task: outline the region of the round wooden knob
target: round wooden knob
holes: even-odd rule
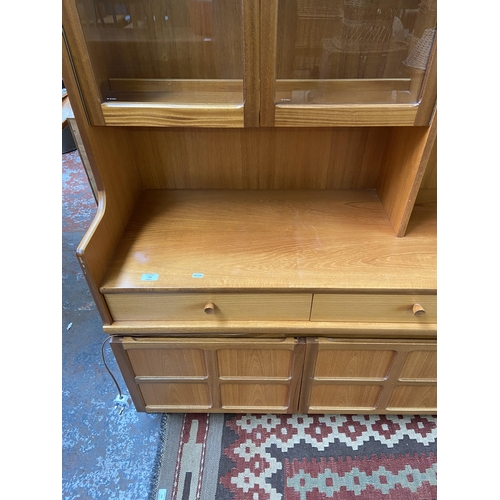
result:
[[[425,314],[425,310],[424,309],[420,304],[417,303],[413,305],[413,314],[417,317],[423,316]]]
[[[204,308],[204,312],[207,314],[213,314],[215,310],[215,305],[211,302],[209,302],[205,304]]]

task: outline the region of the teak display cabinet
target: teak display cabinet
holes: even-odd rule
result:
[[[267,0],[187,0],[120,3],[63,0],[63,76],[98,190],[98,213],[76,252],[137,411],[152,412],[407,413],[436,412],[436,113],[435,0]]]

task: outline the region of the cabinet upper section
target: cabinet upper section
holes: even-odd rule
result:
[[[436,99],[436,0],[67,0],[63,0],[63,32],[89,121],[94,125],[237,127],[273,126],[303,126],[428,125]]]

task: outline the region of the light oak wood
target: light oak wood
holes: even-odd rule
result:
[[[399,380],[404,381],[414,381],[412,382],[424,381],[437,382],[437,351],[414,351],[409,353],[399,376]]]
[[[239,339],[218,339],[118,338],[112,340],[113,349],[118,355],[123,374],[134,400],[142,411],[154,412],[167,411],[202,411],[213,412],[219,411],[293,412],[298,406],[299,390],[306,344],[291,338],[279,340]]]
[[[315,293],[311,313],[311,321],[341,321],[396,322],[400,323],[417,321],[422,322],[435,323],[437,315],[437,304],[436,295],[374,294],[321,294]],[[425,305],[425,314],[422,314],[423,306],[418,307],[415,314],[415,302]]]
[[[325,350],[318,352],[314,374],[315,379],[346,379],[385,380],[388,376],[391,365],[395,355],[395,351],[391,350],[363,350],[347,349],[345,350]]]
[[[101,283],[101,293],[152,291],[255,291],[325,291],[406,292],[410,286],[413,290],[436,293],[436,246],[435,217],[431,211],[421,211],[411,234],[404,238],[396,239],[381,205],[374,191],[274,191],[252,190],[244,191],[228,190],[172,191],[153,190],[144,192]],[[140,305],[153,314],[153,300],[163,300],[146,295]],[[210,299],[217,305],[216,297],[204,296],[197,307],[202,320],[204,304]],[[156,281],[142,280],[144,273],[159,274]],[[126,300],[122,313],[137,300],[133,295]],[[246,318],[252,321],[252,313],[246,311]],[[282,313],[279,308],[276,318]],[[233,316],[226,319],[239,319]]]
[[[262,293],[251,294],[247,293],[230,294],[218,293],[203,294],[197,293],[105,293],[105,298],[114,320],[145,320],[156,321],[196,320],[200,321],[263,320],[309,320],[312,294]],[[207,298],[211,299],[208,304],[212,304],[211,312],[207,313]]]
[[[244,127],[244,113],[243,104],[194,104],[190,105],[162,103],[124,102],[102,103],[102,113],[106,125],[158,127],[173,126],[214,127]]]
[[[310,413],[339,412],[352,413],[361,411],[380,414],[396,412],[409,413],[423,411],[433,413],[436,409],[436,341],[413,341],[405,340],[393,341],[346,339],[308,339],[306,357],[299,408],[301,412]]]
[[[276,62],[276,32],[277,22],[278,0],[269,0],[261,3],[260,8],[260,91],[260,127],[272,127],[276,124],[274,120],[275,108]]]
[[[141,181],[132,159],[132,145],[124,138],[121,130],[89,126],[82,100],[79,97],[78,85],[72,69],[66,46],[63,42],[63,78],[71,100],[73,112],[85,148],[98,192],[97,199],[98,204],[96,216],[77,249],[77,257],[104,324],[111,323],[111,316],[103,297],[98,290],[98,285],[102,279],[124,227],[130,217],[133,207],[142,188]],[[105,165],[115,165],[119,162],[120,169],[106,169]],[[97,164],[103,167],[98,169]]]
[[[405,235],[408,225],[419,190],[437,134],[437,116],[434,116],[432,127],[393,128],[388,142],[377,185],[377,191],[397,236],[401,237]]]
[[[420,386],[399,386],[394,389],[387,405],[387,411],[396,412],[400,411],[418,413],[433,413],[437,411],[437,387],[434,385],[424,385]]]
[[[161,407],[161,411],[178,411],[182,408],[186,409],[190,408],[197,411],[208,410],[212,408],[212,403],[209,388],[207,384],[199,383],[187,383],[173,382],[171,383],[142,383],[138,385],[146,403],[146,408],[150,410],[156,407]]]
[[[381,105],[373,104],[330,104],[294,105],[276,104],[275,109],[275,125],[281,127],[301,127],[322,126],[326,127],[337,126],[409,126],[414,124],[418,106],[411,104],[400,104]]]
[[[427,339],[435,339],[437,333],[436,324],[415,322],[411,323],[344,322],[318,321],[282,321],[278,322],[270,320],[268,321],[227,321],[223,322],[191,321],[114,321],[112,325],[107,325],[103,327],[105,333],[111,335],[135,335],[140,336],[161,335],[172,337],[182,337],[187,335],[191,337],[210,337],[214,340],[221,337],[226,338],[243,338],[256,337],[261,339],[287,337],[291,334],[302,337],[321,336],[343,338],[347,336],[358,339],[363,338],[396,339],[404,338]]]
[[[234,411],[239,412],[243,411],[266,412],[277,412],[281,413],[285,412],[290,405],[289,400],[289,389],[287,385],[281,384],[237,384],[223,383],[221,386],[221,391],[222,409],[226,411]]]
[[[312,388],[311,395],[311,402],[307,410],[312,413],[317,412],[324,412],[329,413],[333,411],[352,412],[353,410],[360,411],[370,411],[376,408],[382,388],[381,386],[373,385],[368,386],[358,385],[325,385],[317,384]]]
[[[204,310],[205,314],[213,314],[215,311],[215,305],[212,303],[214,302],[207,302],[204,307]]]
[[[419,109],[415,121],[415,125],[431,126],[436,107],[437,95],[437,35],[434,40],[432,49],[428,63],[428,69],[426,72],[419,97]]]
[[[164,2],[155,0],[128,5],[130,21],[87,1],[63,0],[63,75],[96,183],[98,213],[76,252],[102,318],[104,332],[113,336],[111,346],[138,412],[404,413],[436,411],[436,207],[427,191],[436,191],[436,43],[426,70],[392,71],[403,50],[387,47],[342,47],[343,53],[331,51],[327,41],[339,30],[348,30],[335,4],[273,1]],[[433,18],[425,14],[409,32],[415,41]],[[387,54],[383,75],[371,75],[384,50]],[[363,64],[358,55],[371,50]],[[405,9],[403,23],[413,23]]]
[[[129,359],[136,377],[175,377],[206,378],[208,375],[204,353],[202,349],[179,348],[163,349],[157,345],[155,349],[151,348],[129,348],[128,353]]]
[[[437,145],[438,141],[437,136],[428,159],[425,171],[415,203],[418,205],[437,207]]]
[[[422,317],[426,312],[424,308],[420,304],[416,303],[417,304],[414,304],[412,309],[413,311],[414,316],[418,317]]]
[[[243,29],[244,63],[244,123],[245,127],[258,127],[260,118],[260,67],[259,63],[260,51],[260,4],[259,0],[245,0],[243,3]]]
[[[129,141],[135,144],[134,157],[136,164],[141,166],[140,172],[144,186],[153,189],[356,189],[375,188],[390,129],[380,127],[368,128],[320,128],[278,129],[274,128],[244,129],[168,129],[158,128],[125,130]]]
[[[82,95],[82,106],[88,118],[93,125],[104,125],[104,120],[101,109],[101,97],[92,65],[88,55],[84,34],[78,16],[75,0],[63,0],[62,7],[63,41],[63,51],[66,52],[65,69],[67,76],[70,69],[75,72],[78,79],[78,84],[75,78],[75,86],[78,90],[78,94],[73,93],[74,97],[71,101],[76,102],[76,95]],[[66,78],[64,78],[65,84],[67,85]]]
[[[292,351],[282,349],[257,349],[242,351],[236,345],[232,348],[218,349],[217,356],[220,378],[254,379],[276,379],[289,380],[292,374]]]

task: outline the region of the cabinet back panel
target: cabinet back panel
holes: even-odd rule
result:
[[[130,129],[130,140],[134,145],[135,162],[141,171],[144,189],[363,189],[375,188],[390,128],[375,128],[352,127],[348,128],[312,128],[290,129],[259,128],[230,130],[212,129]]]

